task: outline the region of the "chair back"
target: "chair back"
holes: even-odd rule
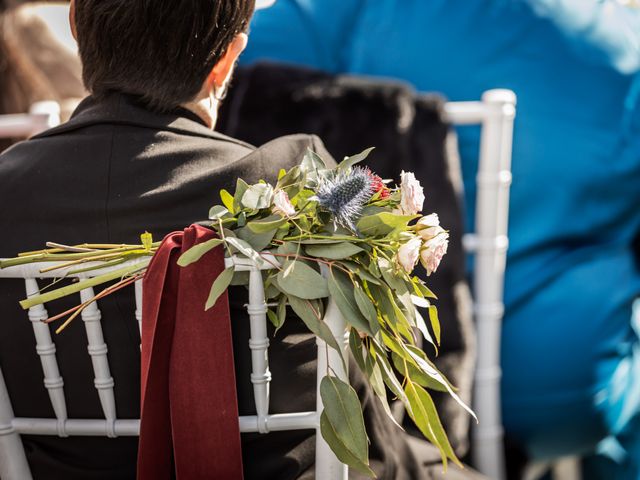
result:
[[[139,435],[140,419],[118,419],[115,404],[114,389],[115,381],[110,372],[107,347],[101,325],[101,315],[98,304],[93,303],[82,311],[81,316],[87,336],[88,352],[92,361],[95,387],[99,395],[104,419],[77,419],[68,417],[64,392],[65,382],[61,376],[56,357],[56,348],[47,323],[48,313],[43,305],[29,308],[28,317],[32,324],[36,343],[36,353],[40,359],[43,371],[44,387],[47,391],[56,418],[19,418],[14,415],[11,400],[0,369],[0,480],[30,480],[31,476],[24,449],[20,438],[21,434],[48,435],[61,437],[76,436],[105,436],[110,438]],[[275,257],[264,255],[266,261],[256,266],[251,260],[235,257],[226,259],[226,267],[235,266],[235,270],[249,272],[249,302],[246,307],[250,317],[250,338],[248,347],[251,351],[252,363],[251,381],[253,385],[256,415],[239,417],[240,431],[266,434],[273,431],[311,429],[316,429],[316,478],[332,480],[347,480],[348,470],[335,456],[320,434],[320,415],[323,409],[319,388],[321,380],[329,369],[344,381],[348,382],[348,375],[338,352],[326,346],[324,340],[318,339],[317,396],[316,411],[269,415],[269,386],[271,379],[268,362],[267,310],[269,306],[265,300],[262,270],[272,269],[278,262]],[[84,273],[68,274],[69,268],[45,272],[40,271],[53,265],[48,263],[11,267],[0,271],[0,278],[24,279],[26,296],[33,296],[39,293],[38,279],[67,277],[72,278],[89,278],[107,273],[114,268],[105,268]],[[346,349],[346,324],[334,302],[329,301],[324,319],[344,353]],[[136,310],[130,314],[140,323],[142,318],[142,284],[139,280],[135,285]],[[95,296],[93,287],[80,291],[79,302],[87,302]],[[78,356],[85,349],[78,348]]]
[[[516,96],[513,91],[497,89],[484,92],[481,101],[469,102],[450,102],[445,105],[445,110],[450,122],[455,125],[482,125],[477,185],[475,220],[475,233],[468,234],[463,238],[465,249],[474,255],[473,296],[474,314],[477,332],[477,360],[474,381],[474,409],[481,422],[472,431],[472,447],[474,466],[482,473],[495,480],[504,480],[506,476],[503,447],[503,430],[501,418],[500,389],[501,372],[500,365],[500,346],[502,319],[504,314],[503,295],[508,237],[509,191],[512,177],[511,166],[514,121],[516,110]]]

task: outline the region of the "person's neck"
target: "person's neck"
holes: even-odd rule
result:
[[[204,121],[208,128],[214,129],[217,119],[217,102],[212,100],[208,97],[193,100],[193,101],[182,104],[182,107],[190,111],[195,114]]]

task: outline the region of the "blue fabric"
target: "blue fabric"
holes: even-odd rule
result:
[[[243,64],[268,59],[312,66],[334,73],[342,72],[405,79],[422,91],[440,91],[453,101],[478,99],[489,88],[510,88],[519,96],[514,146],[509,251],[505,296],[506,310],[502,348],[504,421],[507,429],[521,439],[531,454],[541,457],[568,452],[587,452],[609,434],[618,436],[623,447],[634,449],[628,430],[638,420],[640,369],[638,358],[638,337],[631,324],[631,304],[640,291],[640,275],[631,247],[632,237],[640,231],[640,31],[640,12],[610,0],[279,0],[274,7],[256,14]],[[469,226],[472,229],[479,134],[477,127],[459,128]],[[640,460],[640,449],[631,455]]]

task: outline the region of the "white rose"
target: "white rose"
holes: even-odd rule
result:
[[[401,171],[401,202],[400,206],[404,215],[414,215],[422,210],[425,198],[422,186],[415,176],[412,172],[407,172]]]
[[[419,237],[414,237],[399,248],[397,255],[397,262],[407,273],[411,273],[418,261],[420,256],[420,250],[422,242]]]
[[[424,243],[423,249],[420,254],[420,259],[422,264],[426,270],[428,276],[436,271],[442,259],[447,252],[449,239],[449,234],[440,227],[435,227],[440,230],[437,234]]]
[[[418,235],[425,241],[427,241],[443,231],[443,230],[440,226],[439,218],[436,213],[432,213],[431,215],[425,216],[418,220],[417,225],[423,227],[418,231]]]
[[[292,205],[286,192],[282,190],[279,190],[275,192],[273,199],[273,206],[272,210],[274,214],[279,214],[285,217],[293,216],[296,212],[294,206]]]

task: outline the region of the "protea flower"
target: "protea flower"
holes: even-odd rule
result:
[[[349,170],[320,178],[316,198],[320,206],[331,213],[338,224],[339,224],[356,232],[355,223],[362,210],[363,206],[369,201],[374,192],[372,178],[363,167],[354,167]]]

